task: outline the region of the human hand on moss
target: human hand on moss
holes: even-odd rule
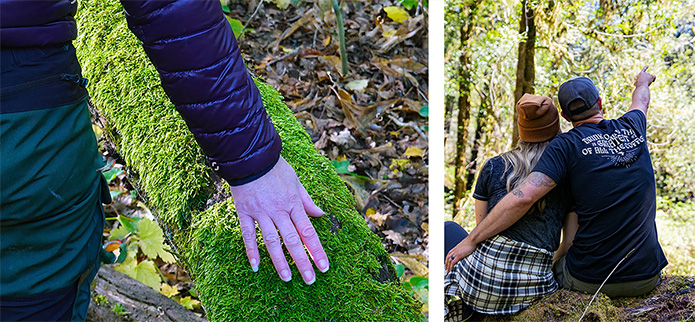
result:
[[[292,277],[291,270],[286,260],[280,240],[280,236],[302,275],[304,282],[311,285],[315,280],[315,273],[313,267],[306,254],[305,246],[319,270],[325,273],[329,268],[329,261],[313,226],[307,216],[318,217],[323,216],[323,211],[316,206],[307,192],[298,179],[293,169],[281,156],[276,165],[267,173],[254,181],[238,186],[231,187],[239,219],[240,227],[246,250],[247,256],[254,272],[258,270],[260,259],[256,237],[255,222],[258,222],[265,244],[276,270],[283,281],[290,281]]]

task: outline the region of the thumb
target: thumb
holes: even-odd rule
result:
[[[298,182],[298,192],[300,196],[306,214],[312,217],[321,217],[324,213],[319,207],[315,205],[315,204],[306,190],[300,182]]]

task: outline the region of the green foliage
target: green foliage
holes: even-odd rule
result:
[[[158,291],[160,291],[162,280],[157,268],[152,260],[158,257],[163,261],[167,263],[174,263],[175,259],[164,243],[164,237],[162,229],[152,220],[138,218],[135,220],[119,215],[118,219],[121,224],[119,227],[111,230],[109,240],[123,240],[127,235],[133,233],[132,237],[127,239],[127,252],[125,260],[114,269],[133,278],[149,286]],[[123,223],[130,224],[125,226]],[[144,257],[140,257],[141,253]]]
[[[104,176],[107,182],[110,182],[116,179],[119,175],[123,173],[123,170],[114,167],[107,171],[102,173]]]
[[[186,296],[186,297],[178,299],[177,300],[180,304],[190,310],[200,307],[200,301],[191,298],[191,296]]]
[[[293,167],[312,198],[326,213],[323,217],[311,219],[331,262],[331,269],[325,274],[319,273],[315,284],[308,286],[298,277],[286,283],[279,280],[259,234],[260,266],[255,274],[248,264],[232,200],[225,200],[208,207],[205,202],[216,189],[199,147],[160,87],[157,73],[145,56],[138,41],[127,29],[118,1],[81,1],[77,17],[80,33],[75,43],[84,74],[90,79],[89,89],[92,99],[108,122],[105,135],[114,142],[157,217],[160,224],[173,238],[179,258],[191,274],[210,321],[264,320],[271,321],[283,320],[407,321],[423,320],[419,310],[421,305],[397,281],[379,280],[382,274],[395,276],[395,270],[381,244],[355,209],[351,194],[335,172],[329,160],[317,153],[308,135],[283,102],[282,97],[268,85],[257,82],[265,106],[283,140],[283,156]],[[138,264],[129,257],[123,264],[135,269]],[[129,244],[129,254],[137,252],[138,242]],[[294,276],[300,276],[289,257]],[[143,266],[139,271],[147,273],[148,267]]]
[[[657,198],[657,227],[659,240],[670,264],[664,270],[664,274],[677,275],[695,276],[695,233],[695,205],[692,201],[686,202],[676,202],[672,200],[664,198]]]
[[[228,16],[225,16],[228,21],[229,22],[232,29],[236,38],[239,39],[241,36],[244,31],[245,33],[244,26],[238,19],[234,19]]]
[[[112,307],[112,311],[119,316],[125,316],[131,313],[127,311],[126,310],[119,302]]]
[[[98,294],[94,296],[94,300],[95,304],[99,305],[108,303],[108,302],[107,298],[104,295]]]
[[[529,3],[534,10],[537,33],[535,56],[535,94],[555,97],[560,84],[572,76],[585,76],[594,80],[601,94],[606,118],[616,118],[626,112],[631,102],[634,78],[643,66],[649,65],[649,71],[657,76],[656,82],[651,85],[651,101],[648,119],[648,140],[659,194],[677,201],[693,200],[695,188],[695,162],[692,157],[695,146],[695,66],[693,62],[692,36],[687,25],[695,20],[695,4],[692,0],[676,1],[629,1],[617,6],[609,1],[579,1],[567,2],[542,0]],[[475,144],[481,147],[476,164],[479,168],[486,159],[511,149],[511,140],[518,45],[524,35],[518,31],[521,12],[519,1],[494,1],[447,0],[445,6],[445,73],[445,101],[453,112],[446,117],[452,121],[456,115],[456,105],[461,84],[469,85],[471,106],[471,120],[469,133],[475,133],[474,114],[483,116],[480,130],[483,134]],[[462,82],[459,71],[462,67],[459,58],[464,51],[472,58],[468,67],[473,74],[468,82]],[[469,13],[473,13],[471,38],[466,46],[461,46],[460,33]],[[450,141],[447,146],[447,160],[452,163],[455,143]],[[572,126],[563,120],[562,129],[567,132]],[[455,140],[455,131],[451,131],[449,141]],[[448,177],[447,183],[452,184],[456,178]],[[453,120],[450,127],[458,126]]]

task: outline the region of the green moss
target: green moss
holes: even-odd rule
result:
[[[327,214],[321,218],[312,220],[331,262],[331,269],[325,274],[318,273],[316,282],[311,287],[304,284],[297,269],[293,268],[294,279],[288,283],[282,282],[277,275],[264,247],[260,245],[262,262],[257,273],[252,273],[246,257],[232,200],[225,200],[206,209],[206,202],[217,189],[198,146],[160,87],[158,75],[147,59],[138,41],[127,29],[122,10],[117,1],[82,1],[77,17],[80,33],[75,43],[85,76],[90,79],[89,89],[93,102],[107,121],[106,134],[115,144],[142,191],[144,191],[162,226],[171,233],[180,259],[191,273],[209,319],[215,321],[406,321],[421,320],[418,302],[396,282],[382,280],[395,272],[378,238],[369,230],[361,216],[355,211],[352,196],[327,159],[316,152],[307,134],[283,102],[281,95],[266,84],[257,81],[266,108],[283,140],[283,156],[294,168],[311,197]]]

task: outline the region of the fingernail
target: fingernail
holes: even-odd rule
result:
[[[291,272],[288,270],[283,270],[280,274],[282,280],[286,282],[289,282],[291,279]]]
[[[251,258],[250,263],[252,267],[253,272],[257,272],[258,270],[258,264],[256,259],[252,259]]]
[[[329,268],[329,264],[326,259],[321,259],[320,261],[319,259],[318,266],[319,270],[323,273],[327,272]]]
[[[309,285],[313,284],[315,281],[315,276],[313,272],[314,271],[305,271],[303,274],[304,279],[306,284]]]

